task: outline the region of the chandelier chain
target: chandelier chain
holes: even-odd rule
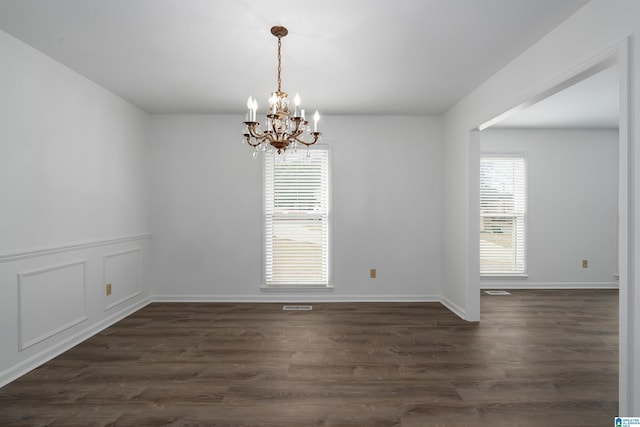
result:
[[[277,85],[278,89],[277,90],[279,94],[281,91],[281,37],[278,37],[278,58],[277,79]]]

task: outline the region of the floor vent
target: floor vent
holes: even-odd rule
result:
[[[510,295],[512,294],[508,292],[503,290],[489,290],[484,292],[486,293],[486,294],[494,296],[499,295]]]
[[[287,305],[283,306],[283,311],[310,311],[312,310],[312,306],[310,305]]]

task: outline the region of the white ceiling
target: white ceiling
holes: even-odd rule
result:
[[[269,31],[272,25],[285,25],[290,34],[283,39],[282,66],[282,87],[292,95],[299,91],[308,109],[317,108],[324,114],[442,114],[468,93],[584,5],[585,0],[377,0],[138,0],[0,0],[0,28],[151,113],[243,113],[248,95],[253,95],[263,107],[270,92],[276,88],[276,40]]]

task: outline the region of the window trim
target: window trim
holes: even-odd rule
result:
[[[327,228],[327,284],[268,284],[266,280],[267,278],[267,264],[266,260],[267,250],[267,241],[266,230],[267,226],[266,215],[267,201],[266,190],[266,178],[267,156],[271,155],[269,152],[265,153],[262,163],[262,184],[261,189],[262,199],[261,234],[262,238],[261,277],[261,282],[260,291],[263,292],[316,292],[333,291],[332,276],[332,185],[332,151],[327,143],[323,142],[319,142],[309,147],[298,147],[299,152],[322,150],[326,151],[327,157]]]

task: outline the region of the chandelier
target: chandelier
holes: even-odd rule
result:
[[[317,110],[313,116],[314,120],[313,131],[305,117],[305,110],[300,108],[300,98],[298,94],[294,97],[294,110],[292,115],[289,106],[288,94],[281,90],[281,39],[288,34],[288,30],[281,26],[275,26],[271,28],[271,32],[278,40],[277,91],[271,93],[268,103],[268,107],[264,122],[265,130],[260,130],[260,124],[257,120],[257,101],[249,95],[247,102],[247,121],[243,122],[243,133],[244,139],[254,150],[253,157],[255,158],[258,152],[265,151],[271,146],[279,155],[289,148],[296,149],[298,143],[308,147],[316,143],[322,134],[318,130],[318,123],[320,116]]]

